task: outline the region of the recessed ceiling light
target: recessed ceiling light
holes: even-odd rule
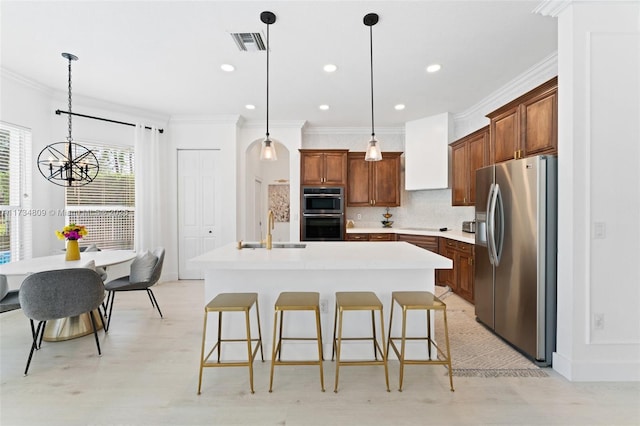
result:
[[[441,65],[439,64],[431,64],[433,65],[429,65],[426,69],[427,72],[432,73],[439,71],[441,69]]]
[[[247,104],[246,106],[245,104],[245,108],[249,110],[255,110],[256,106],[251,104]]]
[[[394,106],[395,110],[403,110],[405,109],[405,105],[403,104],[398,104]]]
[[[337,70],[337,66],[333,64],[326,64],[323,68],[325,72],[331,73],[336,71]]]
[[[220,68],[224,71],[227,72],[231,72],[235,70],[235,68],[233,65],[229,64],[222,64]]]
[[[330,109],[329,105],[323,104],[319,106],[319,109],[325,111]]]

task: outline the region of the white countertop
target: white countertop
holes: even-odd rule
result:
[[[365,269],[370,270],[449,269],[453,267],[451,260],[447,258],[405,242],[357,242],[303,242],[306,248],[276,248],[269,250],[262,248],[252,249],[248,248],[238,249],[236,242],[205,253],[188,261],[190,268],[207,270],[216,269],[269,270],[344,270]]]
[[[454,230],[440,231],[436,229],[422,228],[364,228],[366,227],[360,228],[355,227],[346,229],[346,233],[384,233],[407,234],[414,235],[435,236],[448,238],[472,244],[475,244],[475,234],[463,232],[459,230]]]

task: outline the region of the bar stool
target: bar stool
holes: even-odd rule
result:
[[[372,292],[336,292],[336,306],[334,322],[332,362],[335,354],[336,366],[336,371],[334,393],[338,392],[339,370],[341,365],[355,365],[361,366],[368,365],[383,365],[384,367],[387,391],[390,392],[389,383],[386,346],[385,342],[384,327],[383,306],[376,294]],[[343,313],[346,311],[371,311],[372,331],[372,337],[342,337]],[[374,360],[358,361],[345,361],[341,360],[341,346],[343,340],[371,340],[373,344],[374,356]],[[380,326],[381,342],[378,341],[375,324],[375,311],[380,311]],[[378,361],[378,351],[383,359]]]
[[[320,378],[321,388],[324,393],[323,358],[323,352],[320,314],[319,293],[315,292],[282,292],[275,303],[275,307],[273,333],[273,345],[271,363],[270,383],[269,392],[272,392],[274,370],[276,365],[318,365],[320,370]],[[316,329],[316,337],[283,337],[282,333],[284,317],[284,311],[312,311],[315,313]],[[282,340],[313,340],[317,341],[318,353],[318,361],[281,361]]]
[[[387,345],[387,353],[390,345],[398,358],[400,362],[399,385],[399,391],[402,391],[403,382],[404,366],[409,365],[431,364],[446,365],[448,370],[451,391],[454,391],[452,376],[452,371],[446,311],[446,305],[438,298],[433,293],[425,291],[397,291],[392,293],[391,309],[389,325],[389,337]],[[408,310],[423,310],[426,312],[427,326],[427,336],[411,337],[406,337],[406,318]],[[442,311],[444,319],[445,352],[433,341],[431,333],[431,320],[430,311]],[[405,359],[405,346],[407,340],[425,340],[427,344],[428,360]],[[402,333],[401,337],[392,337],[391,333],[394,307],[394,302],[398,304],[402,309]],[[432,344],[442,358],[431,360]],[[393,340],[401,340],[401,348],[399,352]]]
[[[205,306],[205,310],[199,374],[198,394],[201,394],[201,389],[203,368],[208,367],[234,367],[249,366],[250,392],[254,394],[253,380],[253,363],[259,347],[263,363],[264,360],[257,293],[220,293]],[[244,312],[246,325],[246,339],[222,339],[222,312]],[[246,342],[247,346],[247,362],[236,361],[228,362],[220,362],[220,354],[221,346],[223,342]],[[218,332],[216,344],[206,356],[204,357],[208,313],[218,312]],[[249,311],[254,304],[256,313],[258,329],[258,339],[251,339],[251,331]],[[217,348],[217,361],[210,361],[208,360]],[[254,348],[252,350],[252,342],[257,342]]]

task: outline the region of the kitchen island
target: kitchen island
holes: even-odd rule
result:
[[[271,341],[273,321],[273,307],[278,294],[283,291],[313,291],[320,292],[322,329],[325,358],[331,357],[335,296],[335,291],[374,291],[384,304],[385,329],[388,325],[392,290],[414,291],[419,290],[434,291],[434,279],[435,269],[451,269],[453,265],[450,259],[403,242],[376,243],[322,242],[284,243],[285,248],[279,248],[275,242],[272,250],[261,248],[248,248],[238,249],[238,243],[229,244],[189,260],[189,267],[203,270],[205,279],[205,294],[203,306],[219,293],[230,292],[258,292],[265,358],[271,353]],[[285,336],[312,336],[315,331],[313,314],[288,312],[284,332]],[[345,318],[343,335],[355,334],[368,336],[371,332],[371,316],[366,312],[355,312]],[[314,345],[307,342],[290,342],[282,351],[288,359],[313,357]],[[364,343],[351,343],[343,348],[343,358],[371,358],[371,343]],[[243,337],[244,333],[244,321],[239,317],[223,322],[223,336]],[[426,322],[424,318],[410,321],[407,333],[425,333]],[[246,356],[246,347],[239,346],[223,352],[223,358],[236,359]],[[209,327],[207,339],[215,339],[215,327]],[[399,325],[400,321],[394,321],[394,328]],[[260,246],[255,243],[245,245]]]

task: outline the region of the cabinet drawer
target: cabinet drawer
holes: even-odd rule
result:
[[[405,241],[427,250],[438,253],[438,241],[439,237],[435,236],[425,236],[405,234],[397,234],[397,241]]]
[[[370,234],[369,235],[369,241],[393,241],[394,239],[394,234],[388,233],[372,233]]]
[[[367,233],[350,233],[346,234],[346,241],[368,241],[369,237]]]

